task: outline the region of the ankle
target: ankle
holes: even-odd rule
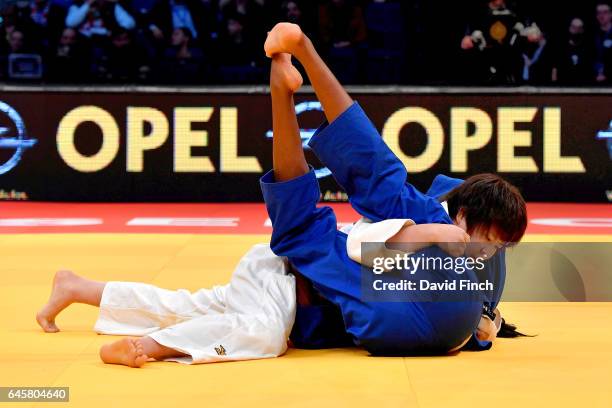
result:
[[[271,80],[270,83],[270,92],[276,95],[280,95],[289,96],[293,95],[293,91],[281,80]]]
[[[306,59],[311,49],[315,49],[311,41],[308,36],[307,36],[302,32],[300,37],[298,39],[293,45],[291,52],[290,52],[298,61],[302,62],[303,59]]]

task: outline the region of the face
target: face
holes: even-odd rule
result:
[[[491,8],[497,9],[505,7],[505,0],[493,0],[489,2]]]
[[[9,45],[12,51],[15,52],[20,51],[23,46],[24,40],[24,36],[22,32],[15,30],[11,32],[9,39]]]
[[[600,26],[605,26],[610,24],[612,20],[612,15],[611,11],[610,6],[609,6],[605,4],[601,4],[597,6],[596,11],[596,16]]]
[[[76,31],[70,28],[68,28],[64,30],[60,39],[60,44],[63,45],[71,45],[75,44],[76,40]]]
[[[295,2],[288,2],[287,5],[287,19],[291,21],[298,21],[301,17],[301,11],[298,6]]]
[[[177,28],[177,29],[174,30],[172,35],[171,42],[173,46],[181,46],[187,42],[188,38],[183,31],[183,30]]]
[[[574,18],[571,22],[569,28],[569,33],[573,35],[583,34],[584,32],[584,24],[582,20],[578,18]]]
[[[126,46],[130,44],[130,39],[128,34],[126,33],[120,33],[113,38],[113,43],[116,48],[121,48]]]
[[[238,34],[242,32],[243,28],[242,24],[236,20],[232,19],[229,19],[227,23],[227,27],[229,35],[234,35]]]
[[[8,39],[15,30],[16,26],[11,22],[7,22],[5,26],[5,32]]]
[[[477,228],[470,233],[470,242],[467,247],[465,255],[469,257],[476,258],[481,257],[485,259],[489,259],[494,256],[497,251],[505,247],[508,244],[501,240],[500,235],[493,227],[488,230]],[[460,210],[455,221],[456,225],[468,232],[468,230],[465,218]]]

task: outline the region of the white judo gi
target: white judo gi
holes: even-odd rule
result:
[[[273,254],[268,244],[257,244],[239,262],[229,283],[223,286],[215,286],[211,289],[201,289],[194,293],[183,289],[174,291],[159,288],[149,284],[126,282],[108,282],[102,294],[99,316],[94,329],[97,333],[118,335],[149,336],[162,345],[172,348],[189,356],[166,359],[184,363],[202,363],[275,357],[284,353],[287,348],[287,341],[294,322],[296,306],[295,277],[287,272],[286,260]]]
[[[288,272],[287,259],[274,255],[268,244],[257,244],[240,260],[228,284],[192,293],[184,289],[173,291],[159,288],[149,284],[130,282],[107,282],[102,295],[98,319],[94,328],[97,333],[114,335],[149,336],[160,344],[188,355],[165,360],[191,364],[276,357],[286,352],[288,339],[294,322],[296,310],[296,288],[295,277]],[[348,233],[347,250],[353,260],[361,263],[361,242],[385,242],[394,235],[405,225],[414,224],[411,220],[387,220],[371,224],[366,218],[353,225],[343,228],[343,232]]]

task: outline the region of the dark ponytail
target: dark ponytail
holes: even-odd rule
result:
[[[512,324],[506,323],[505,319],[502,318],[501,326],[499,332],[497,333],[497,337],[504,338],[530,337],[536,337],[532,335],[528,335],[518,331],[516,326]]]

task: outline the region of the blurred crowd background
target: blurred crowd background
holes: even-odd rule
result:
[[[441,0],[294,0],[0,0],[0,81],[21,83],[106,84],[265,84],[269,62],[264,56],[262,47],[267,31],[278,21],[296,22],[309,35],[341,81],[348,84],[485,85],[561,85],[565,86],[608,85],[612,84],[612,13],[609,1],[492,0],[455,1]]]

